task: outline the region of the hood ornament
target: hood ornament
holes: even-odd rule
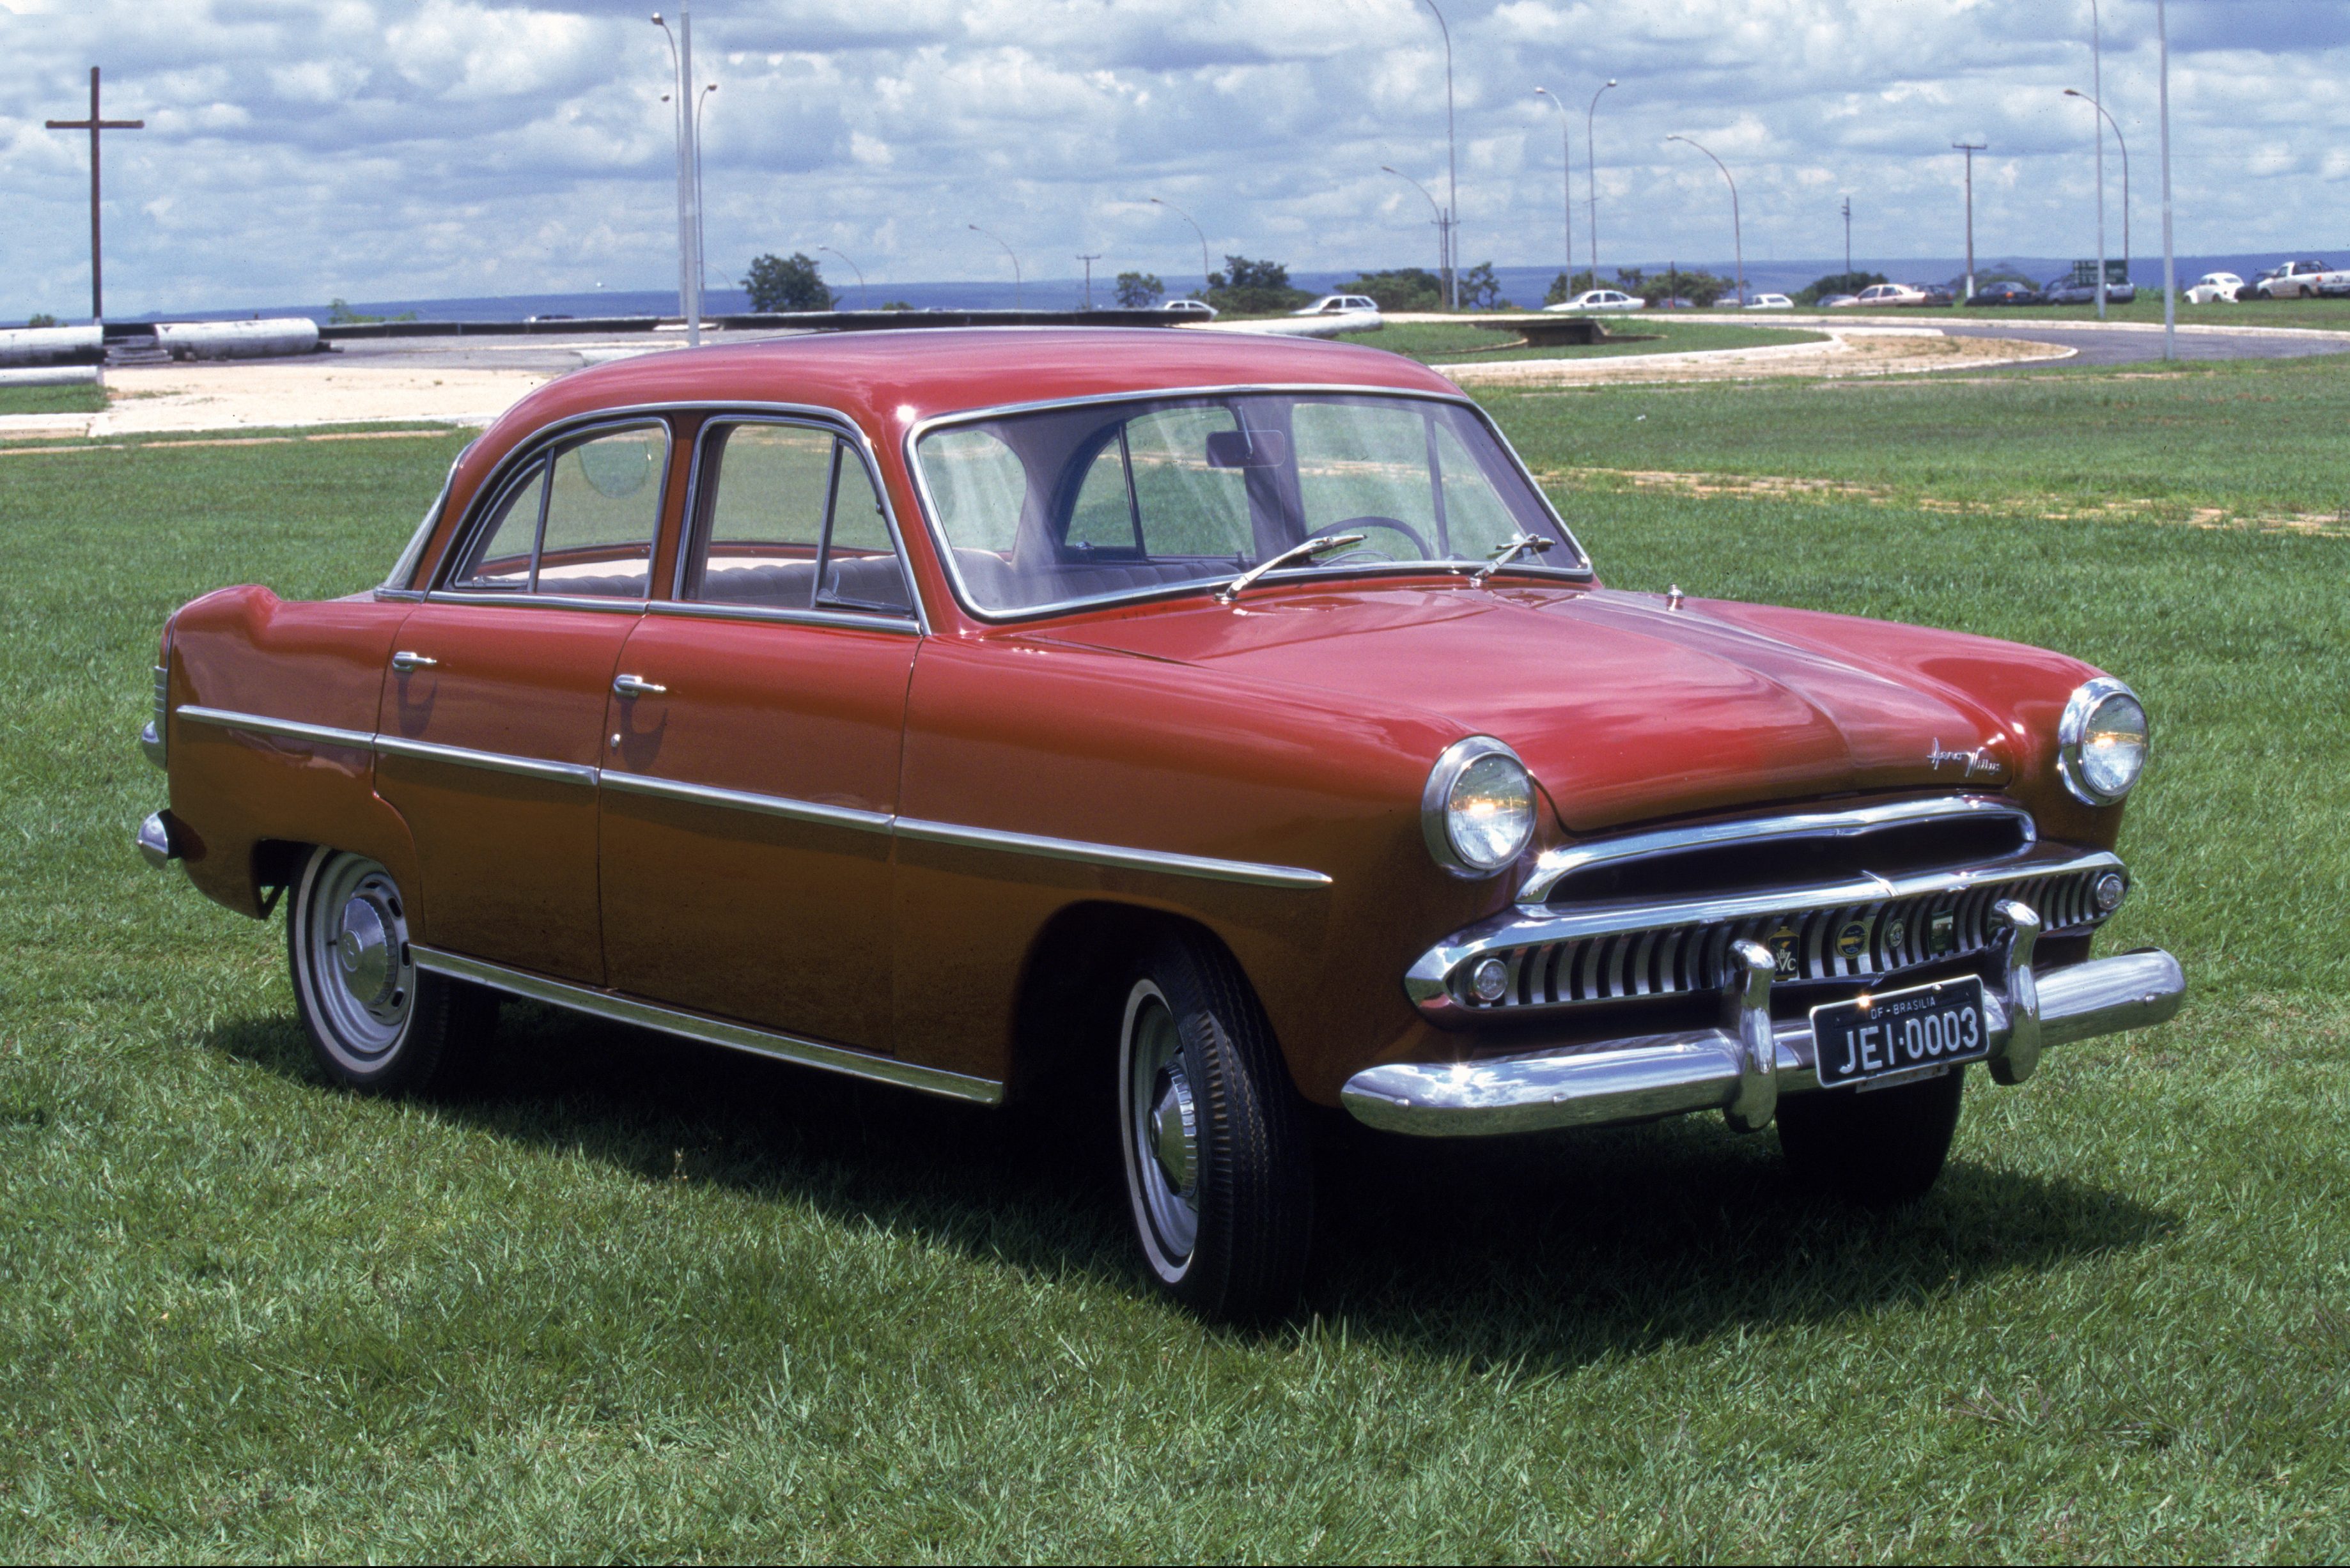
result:
[[[1929,768],[1938,773],[1947,764],[1960,767],[1963,778],[1997,777],[2003,772],[2003,763],[1991,753],[1991,742],[1970,751],[1943,749],[1937,736],[1927,758]]]

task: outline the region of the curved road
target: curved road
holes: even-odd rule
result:
[[[2161,360],[2164,337],[2159,326],[2074,326],[2059,321],[1980,322],[1936,322],[1953,337],[2023,338],[2074,348],[2077,355],[2068,359],[2015,368],[2020,370],[2059,365],[2112,365]],[[2306,334],[2202,328],[2176,334],[2177,358],[2181,360],[2274,359],[2350,352],[2350,333],[2310,332]]]

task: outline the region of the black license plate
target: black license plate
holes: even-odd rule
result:
[[[1916,989],[1877,994],[1811,1010],[1817,1080],[1825,1087],[1851,1085],[1896,1075],[1934,1075],[1926,1070],[1987,1057],[1990,1052],[1982,981],[1971,975]]]

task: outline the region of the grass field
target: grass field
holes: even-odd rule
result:
[[[1784,600],[2063,646],[2125,676],[2153,710],[2157,755],[2122,843],[2138,883],[2105,946],[2168,945],[2194,988],[2177,1024],[2060,1051],[2023,1090],[1972,1086],[1951,1170],[1924,1206],[1886,1220],[1810,1205],[1781,1183],[1772,1136],[1737,1139],[1712,1120],[1502,1148],[1354,1144],[1331,1155],[1320,1272],[1296,1323],[1263,1334],[1203,1327],[1148,1295],[1107,1183],[1038,1128],[514,1008],[492,1085],[449,1106],[383,1104],[325,1087],[294,1028],[278,930],[239,919],[136,862],[127,835],[161,790],[134,750],[157,627],[182,598],[236,580],[315,596],[372,581],[431,496],[458,437],[0,456],[1,671],[16,696],[0,763],[0,1556],[572,1557],[2303,1560],[2339,1557],[2350,1534],[2350,959],[2345,953],[2350,538],[2337,526],[2350,373],[2312,361],[1893,384],[1628,389],[1495,398],[1491,405],[1617,585]]]
[[[47,413],[102,412],[108,404],[105,390],[93,387],[0,387],[0,415]]]
[[[1774,329],[1697,322],[1668,322],[1635,317],[1610,319],[1607,330],[1627,335],[1623,340],[1587,346],[1559,348],[1506,348],[1520,337],[1515,329],[1451,323],[1402,323],[1387,325],[1377,332],[1351,335],[1341,339],[1385,349],[1435,365],[1523,358],[1577,358],[1751,348],[1777,344],[1823,341],[1825,333],[1788,328]]]

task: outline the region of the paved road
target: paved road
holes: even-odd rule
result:
[[[2059,322],[1966,323],[1936,323],[1951,336],[2021,338],[2051,343],[2077,349],[2076,357],[2052,364],[2111,365],[2161,360],[2164,337],[2159,327],[2078,327]],[[2198,330],[2177,334],[2177,356],[2183,360],[2261,359],[2296,358],[2350,351],[2350,333],[2294,336]],[[2019,370],[2045,367],[2017,367]]]

